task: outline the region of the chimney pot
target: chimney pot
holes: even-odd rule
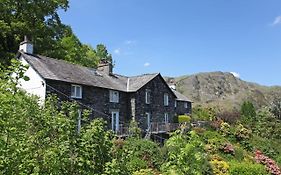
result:
[[[25,34],[24,39],[25,40],[21,42],[19,47],[19,51],[22,51],[26,53],[33,54],[33,46],[32,42],[29,41],[27,36]]]

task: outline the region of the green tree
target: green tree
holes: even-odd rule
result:
[[[18,49],[19,43],[23,40],[23,36],[26,35],[33,38],[32,39],[35,44],[35,51],[42,54],[47,53],[53,49],[53,47],[56,43],[57,39],[61,38],[61,37],[66,26],[61,23],[59,16],[57,12],[60,9],[66,10],[68,7],[68,0],[47,0],[49,1],[41,0],[34,1],[32,0],[23,0],[19,1],[9,0],[0,0],[0,54],[1,62],[5,64],[9,64],[10,59],[13,58]]]
[[[253,104],[254,103],[248,102],[250,101],[246,101],[242,104],[241,108],[240,113],[241,111],[241,116],[242,120],[244,120],[246,122],[250,122],[250,123],[256,120],[256,110]]]
[[[112,63],[112,58],[111,54],[109,54],[105,46],[105,45],[102,44],[98,44],[96,48],[96,54],[98,59],[100,60],[104,60],[109,62]]]

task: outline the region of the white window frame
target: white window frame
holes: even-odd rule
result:
[[[177,100],[175,100],[175,104],[174,107],[177,108]]]
[[[76,85],[72,84],[71,87],[71,98],[75,98],[80,99],[82,98],[82,86],[80,85]],[[74,89],[74,95],[72,91],[72,90]],[[80,93],[79,91],[80,89]]]
[[[109,98],[110,102],[115,103],[119,103],[119,91],[109,90],[109,96],[110,100]]]
[[[165,93],[164,96],[164,106],[169,106],[169,97],[168,93]]]
[[[188,106],[188,102],[184,102],[184,108],[186,108],[187,110]]]
[[[169,114],[168,113],[164,113],[164,122],[165,124],[169,123]]]
[[[145,114],[147,122],[147,130],[146,128],[147,131],[151,129],[150,126],[151,128],[151,113],[147,112]]]
[[[146,104],[150,104],[151,102],[151,90],[147,89],[146,88],[145,97],[145,102]]]

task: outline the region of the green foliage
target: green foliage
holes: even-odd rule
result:
[[[191,117],[187,115],[179,115],[178,118],[178,122],[181,123],[186,123],[184,122],[189,123],[190,123],[191,119]]]
[[[0,0],[1,4],[0,9],[0,62],[6,67],[10,64],[10,60],[15,57],[15,55],[18,50],[20,43],[26,34],[31,39],[34,44],[34,53],[65,60],[69,62],[89,67],[96,67],[100,60],[106,60],[112,63],[112,57],[108,52],[105,46],[101,44],[98,44],[96,50],[90,46],[82,43],[73,32],[70,26],[62,24],[57,10],[67,10],[69,2],[68,0],[50,0],[46,1],[40,0],[35,1],[33,0],[13,1],[9,0]]]
[[[276,117],[277,118],[281,120],[281,97],[275,97],[270,107],[270,110]]]
[[[89,125],[85,127],[81,130],[81,138],[79,141],[79,151],[78,158],[79,162],[78,164],[81,171],[79,172],[82,174],[87,174],[90,172],[96,174],[100,174],[104,171],[105,167],[105,164],[110,161],[111,161],[110,151],[112,146],[112,142],[111,141],[112,137],[109,132],[105,132],[105,125],[104,121],[100,119],[96,119]]]
[[[204,147],[197,134],[193,131],[190,131],[189,136],[181,135],[176,135],[172,137],[166,142],[165,147],[167,148],[168,152],[167,159],[165,163],[163,164],[161,169],[168,174],[172,174],[170,173],[173,172],[177,174],[201,174],[207,170],[208,169],[208,165],[204,151]],[[185,138],[188,137],[188,139]]]
[[[96,50],[96,55],[99,61],[100,60],[106,61],[112,63],[112,58],[111,54],[109,54],[106,48],[103,44],[98,44]]]
[[[157,174],[151,169],[143,169],[138,171],[137,171],[132,174],[133,175],[152,175]]]
[[[129,172],[133,172],[138,171],[142,169],[152,168],[159,169],[160,165],[162,164],[163,158],[161,154],[160,150],[157,144],[151,141],[143,139],[131,138],[130,138],[125,141],[123,148],[123,151],[127,153],[127,159],[126,166]]]
[[[251,123],[255,121],[256,117],[256,111],[254,106],[251,102],[247,101],[246,101],[242,104],[241,108],[241,112],[240,110],[241,116],[243,121],[249,123],[249,122]]]
[[[230,174],[233,175],[242,175],[240,174],[247,175],[266,175],[268,174],[265,168],[265,166],[259,164],[255,164],[250,162],[239,162],[231,161],[230,164]]]
[[[130,137],[140,138],[141,136],[141,130],[138,126],[137,122],[133,119],[133,120],[130,121],[129,130]]]
[[[275,140],[264,138],[257,136],[253,136],[253,137],[250,141],[253,146],[254,144],[254,149],[256,150],[260,150],[266,155],[274,159],[279,163],[281,163],[281,161],[278,161],[278,157],[279,159],[281,154],[281,149],[280,144],[281,144],[280,140]]]
[[[210,162],[213,172],[213,174],[218,175],[228,175],[229,173],[229,166],[227,162],[223,161],[220,157],[216,156],[214,156]]]
[[[235,129],[235,133],[234,133],[236,137],[239,141],[243,140],[247,140],[250,139],[251,135],[251,130],[250,130],[246,128],[241,124],[240,124],[238,125],[237,125]]]
[[[33,39],[36,44],[35,50],[39,53],[48,53],[48,51],[52,52],[53,45],[56,43],[57,38],[61,38],[61,34],[66,27],[66,26],[61,23],[59,16],[57,12],[60,9],[66,10],[68,7],[68,0],[51,0],[45,1],[41,0],[35,1],[31,0],[17,1],[5,0],[1,0],[0,13],[0,53],[1,63],[7,65],[12,57],[14,57],[18,49],[19,44],[22,40],[24,35],[32,36]]]
[[[257,135],[265,138],[280,139],[281,139],[281,121],[277,119],[276,118],[270,111],[268,108],[263,108],[257,111],[257,120],[252,128],[253,128],[253,132]]]
[[[229,124],[225,122],[222,122],[220,128],[220,132],[221,132],[223,136],[229,136],[231,133],[231,129]]]
[[[192,119],[195,120],[202,120],[213,121],[216,117],[216,111],[215,109],[210,107],[208,108],[204,108],[200,106],[196,107],[195,107],[191,110],[193,111],[192,115]]]

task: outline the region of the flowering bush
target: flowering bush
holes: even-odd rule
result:
[[[260,164],[266,165],[267,170],[272,174],[275,175],[281,175],[281,173],[280,169],[277,165],[275,161],[264,155],[261,151],[257,150],[256,149],[255,155],[255,159],[257,163],[262,163]]]
[[[229,167],[228,163],[224,161],[218,156],[214,156],[210,162],[213,172],[213,174],[218,175],[228,175],[229,173]]]
[[[223,136],[227,136],[231,134],[230,127],[230,125],[228,123],[224,122],[222,122],[220,126],[220,132],[221,132]]]
[[[246,140],[250,138],[251,134],[251,130],[250,130],[246,128],[241,124],[240,124],[236,127],[235,131],[235,135],[238,140]]]
[[[215,120],[211,122],[210,123],[211,128],[213,128],[215,130],[219,130],[221,126],[221,124],[224,122],[220,119],[216,120]]]
[[[224,143],[226,144],[222,145],[221,150],[225,153],[231,154],[234,155],[235,153],[235,151],[233,145],[229,143]]]

